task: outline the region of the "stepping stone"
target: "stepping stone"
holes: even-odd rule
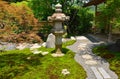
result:
[[[105,79],[110,79],[111,78],[109,74],[101,67],[98,68],[98,69],[102,75]]]
[[[87,59],[92,59],[92,56],[88,54],[84,54],[86,55],[82,55],[82,58]]]
[[[78,47],[79,50],[85,50],[85,48],[87,44],[80,44]]]
[[[83,36],[80,36],[75,38],[78,40],[89,40],[87,38]]]
[[[96,65],[98,63],[94,60],[89,60],[85,62],[85,64],[92,65]]]
[[[99,72],[96,67],[91,67],[91,68],[95,75],[97,79],[103,79],[103,78]]]
[[[72,36],[69,38],[72,40],[76,40],[76,38]]]

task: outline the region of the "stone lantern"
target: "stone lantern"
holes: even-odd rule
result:
[[[48,20],[53,22],[54,23],[53,32],[54,36],[55,34],[55,47],[56,53],[54,55],[60,56],[65,54],[62,53],[62,36],[65,32],[63,25],[63,22],[67,20],[69,20],[69,16],[67,16],[63,13],[62,12],[62,8],[61,10],[62,6],[62,5],[58,3],[59,4],[55,5],[55,13],[53,13],[53,15],[48,17]]]

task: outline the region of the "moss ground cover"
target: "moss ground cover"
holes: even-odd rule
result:
[[[115,52],[108,50],[107,46],[99,46],[94,48],[93,47],[93,52],[98,55],[106,59],[110,64],[110,69],[112,70],[118,75],[119,79],[120,79],[120,52]]]
[[[61,57],[59,57],[55,58],[51,56],[51,53],[55,50],[52,48],[46,48],[42,47],[37,50],[39,50],[44,52],[45,51],[49,52],[49,54],[42,56],[44,55],[38,54],[34,54],[29,50],[31,49],[18,50],[14,50],[2,52],[0,52],[0,79],[85,79],[86,77],[86,73],[83,69],[79,64],[75,62],[74,57],[74,53],[71,51],[65,48],[68,45],[70,45],[74,43],[76,41],[69,41],[63,44],[63,51],[65,54],[65,56]],[[62,72],[62,69],[66,69],[71,73],[67,75],[64,75],[60,72]]]

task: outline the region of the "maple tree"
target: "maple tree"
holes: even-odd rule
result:
[[[36,26],[38,21],[37,21],[36,17],[35,19],[31,9],[24,4],[20,5],[12,4],[8,4],[8,3],[4,1],[0,1],[0,23],[2,28],[4,25],[5,28],[9,27],[12,31],[13,29],[13,32],[18,33],[20,33],[24,31],[25,32],[26,32],[32,29],[34,25],[35,26]]]
[[[27,5],[23,3],[19,5],[16,4],[18,3],[13,3],[9,4],[8,2],[4,1],[0,1],[0,29],[1,27],[0,32],[0,37],[2,41],[2,38],[4,42],[6,40],[8,42],[15,42],[26,41],[37,42],[37,41],[41,42],[40,36],[39,38],[36,33],[34,31],[34,27],[35,29],[37,25],[38,27],[38,21],[34,16],[33,12],[32,11]],[[34,39],[33,36],[30,35],[34,35]]]

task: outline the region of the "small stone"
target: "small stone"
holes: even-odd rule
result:
[[[85,64],[92,65],[96,65],[98,63],[94,60],[89,60],[85,62]]]
[[[67,75],[71,73],[66,69],[63,69],[62,72],[63,75]]]
[[[79,40],[87,40],[87,38],[83,36],[80,36],[76,38]]]
[[[28,48],[28,44],[26,43],[21,43],[23,44],[19,44],[16,48],[20,50],[22,50],[26,48],[27,46]]]
[[[84,55],[82,55],[82,58],[87,59],[92,59],[92,56],[88,54]]]
[[[79,50],[85,50],[85,48],[87,44],[80,44],[78,47]]]
[[[27,57],[28,60],[32,59],[30,58],[32,57]]]
[[[41,45],[44,47],[46,47],[46,42],[45,42]]]
[[[76,40],[76,38],[72,36],[69,38],[72,40]]]
[[[30,47],[30,50],[33,50],[41,47],[41,45],[40,45],[36,43],[35,45],[34,43],[32,47]]]
[[[45,55],[49,53],[50,52],[43,52],[40,54]]]
[[[81,50],[85,50],[85,47],[78,46],[78,49]]]
[[[37,49],[32,51],[34,55],[35,54],[39,54],[43,51],[38,51]]]

